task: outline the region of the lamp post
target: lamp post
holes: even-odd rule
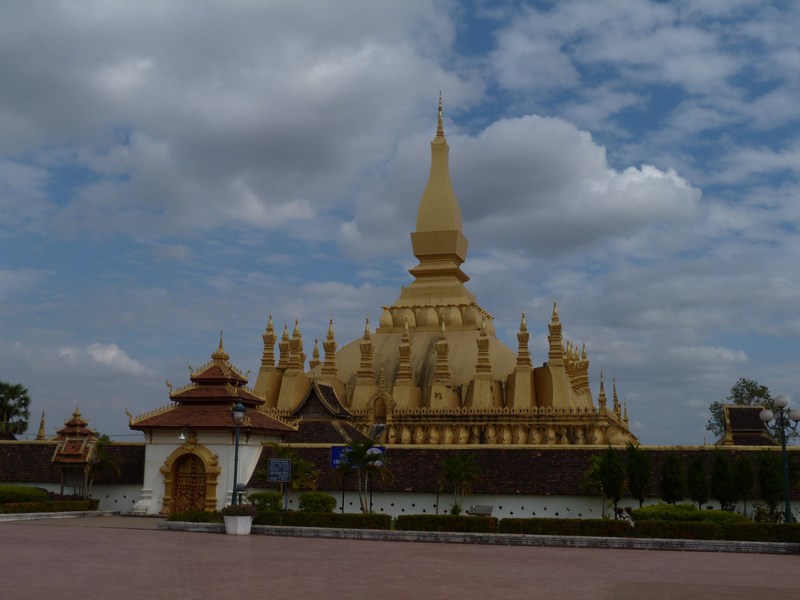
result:
[[[232,418],[235,425],[235,443],[234,466],[232,505],[237,505],[238,503],[237,491],[238,487],[237,483],[238,469],[239,439],[239,435],[240,427],[244,419],[246,408],[239,400],[232,408]]]
[[[774,406],[777,410],[777,415],[770,410],[765,408],[760,412],[759,417],[765,424],[775,420],[775,426],[779,432],[781,441],[783,470],[785,511],[784,520],[787,524],[793,522],[793,518],[790,500],[788,457],[786,443],[786,435],[787,429],[797,430],[800,419],[800,408],[788,409],[789,400],[786,396],[780,395],[774,398]]]

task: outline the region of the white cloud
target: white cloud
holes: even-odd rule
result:
[[[78,366],[92,363],[109,369],[113,372],[131,376],[148,375],[152,373],[150,369],[127,354],[114,343],[106,344],[96,342],[84,347],[61,347],[56,354],[68,364]]]

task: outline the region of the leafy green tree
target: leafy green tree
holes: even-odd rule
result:
[[[703,504],[707,502],[709,497],[710,489],[704,459],[700,456],[696,456],[691,462],[688,469],[686,479],[686,485],[689,498],[698,504],[698,509],[702,510]]]
[[[682,462],[678,454],[673,451],[667,454],[662,467],[661,478],[661,494],[664,501],[670,504],[674,504],[684,498],[686,494],[686,479]]]
[[[767,386],[762,385],[755,381],[741,377],[731,389],[730,395],[723,400],[713,402],[708,406],[711,416],[707,423],[706,429],[714,434],[717,438],[721,438],[725,433],[724,404],[739,406],[763,406],[772,410],[774,409],[773,399]]]
[[[121,474],[121,470],[117,456],[109,449],[112,442],[111,438],[106,434],[102,434],[97,437],[95,447],[94,460],[90,467],[89,482],[87,493],[88,494],[94,482],[95,477],[107,472],[113,472],[118,479]]]
[[[336,472],[341,478],[348,472],[355,472],[357,475],[359,499],[362,513],[366,514],[370,512],[368,493],[370,480],[379,477],[383,480],[391,479],[391,473],[388,468],[386,455],[377,448],[375,441],[370,439],[352,441],[342,454],[342,461]]]
[[[601,494],[601,515],[603,519],[608,518],[607,505],[607,498],[603,489],[600,478],[600,471],[602,459],[602,455],[594,455],[590,457],[590,467],[582,474],[580,487],[583,492],[589,494]]]
[[[734,484],[737,498],[741,499],[743,503],[743,510],[745,517],[747,514],[747,498],[751,493],[756,481],[756,473],[751,459],[746,455],[743,454],[738,456],[734,462],[733,471],[734,469]]]
[[[301,458],[293,448],[276,443],[272,443],[271,446],[274,449],[276,458],[289,459],[291,462],[291,475],[290,488],[294,490],[309,489],[312,491],[316,491],[318,484],[319,472],[315,467],[313,462]],[[282,482],[279,487],[283,493]]]
[[[4,381],[0,381],[0,435],[6,436],[24,433],[27,429],[30,416],[29,410],[30,400],[27,389],[22,384],[12,384]]]
[[[716,452],[712,474],[711,487],[712,496],[719,502],[722,510],[734,511],[739,497],[736,482],[734,467],[729,458],[727,453],[723,452]]]
[[[783,497],[783,472],[780,454],[767,451],[763,451],[758,457],[757,476],[757,480],[759,485],[760,497],[766,504],[771,515],[777,515],[778,509],[778,505],[781,501]]]
[[[480,479],[482,474],[480,467],[476,464],[474,454],[459,452],[447,456],[440,465],[440,479],[443,484],[452,488],[454,496],[454,502],[451,510],[452,514],[461,514],[464,496],[471,493],[473,484]]]
[[[623,494],[625,483],[625,468],[616,450],[609,446],[604,452],[599,463],[599,479],[604,495],[612,501],[613,505],[615,519],[617,516],[618,504]]]
[[[632,497],[639,501],[639,507],[642,507],[644,499],[648,493],[650,488],[652,473],[652,462],[649,454],[629,441],[626,446],[628,487]]]

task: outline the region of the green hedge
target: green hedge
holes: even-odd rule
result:
[[[80,511],[92,511],[97,510],[99,503],[99,499],[90,499],[86,500],[48,500],[40,502],[26,502],[6,503],[0,506],[0,512],[9,513],[67,512]]]
[[[197,523],[219,523],[223,522],[223,517],[219,512],[194,510],[171,513],[167,518],[168,521],[192,522]]]
[[[624,537],[674,539],[754,541],[800,543],[800,524],[763,524],[750,522],[742,523],[715,523],[699,521],[673,521],[649,520],[639,521],[633,528],[626,521],[567,519],[502,519],[499,524],[498,533],[545,535]]]
[[[396,530],[416,531],[459,532],[492,533],[497,532],[498,521],[497,517],[480,516],[480,517],[449,515],[424,515],[402,515],[397,517],[395,526]]]
[[[299,496],[299,507],[301,511],[327,513],[333,511],[336,506],[336,498],[332,495],[320,492],[305,492]]]
[[[47,500],[48,494],[46,490],[29,486],[0,486],[0,504],[28,502],[38,502]]]
[[[663,503],[633,510],[631,514],[634,521],[638,524],[644,521],[698,522],[706,522],[720,524],[745,523],[752,523],[749,518],[736,512],[717,510],[700,510],[693,505],[687,504],[668,504]]]
[[[507,518],[501,520],[498,529],[498,533],[506,533],[540,535],[592,536],[611,537],[622,537],[627,536],[632,528],[627,521],[619,520],[579,519]]]
[[[629,535],[632,537],[647,538],[681,539],[698,540],[723,540],[723,528],[719,524],[707,522],[677,521],[664,521],[654,520],[652,521],[641,521],[636,523]]]
[[[366,529],[391,529],[392,517],[386,514],[334,513],[317,513],[302,511],[270,511],[268,512],[260,512],[254,521],[254,525],[280,525],[287,526],[337,528]]]

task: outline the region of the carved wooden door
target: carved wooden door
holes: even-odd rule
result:
[[[199,457],[189,454],[177,461],[174,468],[174,487],[172,512],[180,512],[190,510],[205,510],[206,492],[206,475],[203,463]]]

